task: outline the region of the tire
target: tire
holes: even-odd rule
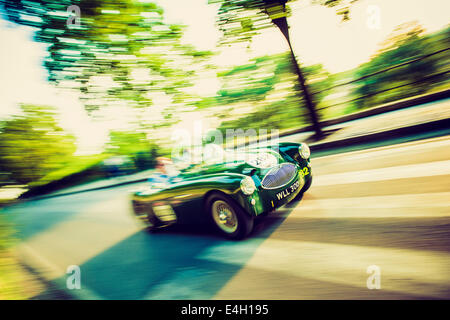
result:
[[[221,193],[214,193],[208,197],[205,202],[206,210],[210,222],[221,235],[229,239],[238,240],[247,236],[253,230],[253,217],[248,214],[232,199],[226,195]]]

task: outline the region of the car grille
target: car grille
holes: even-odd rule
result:
[[[290,163],[284,163],[275,168],[271,169],[266,175],[263,179],[261,184],[263,188],[270,189],[278,188],[283,186],[290,182],[294,177],[297,173],[296,166]]]

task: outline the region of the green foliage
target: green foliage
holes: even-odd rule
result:
[[[23,115],[17,116],[5,121],[1,124],[0,135],[0,171],[10,174],[15,181],[22,184],[26,184],[38,180],[50,172],[57,169],[61,168],[76,150],[74,137],[64,132],[57,124],[54,113],[48,107],[29,105],[22,105]]]
[[[199,100],[193,102],[192,105],[199,109],[199,110],[202,109],[218,106],[220,102],[218,98],[219,97],[214,96],[212,97],[204,97]]]
[[[322,64],[314,64],[316,65],[304,66],[303,71],[309,87],[313,96],[313,99],[316,105],[320,105],[321,101],[328,94],[322,90],[332,87],[334,80],[330,73],[326,70],[324,68]]]
[[[155,143],[149,140],[145,134],[141,132],[113,131],[110,134],[110,140],[105,151],[107,154],[117,156],[126,156],[132,159],[135,165],[139,170],[152,168],[155,164],[155,160],[158,155],[158,148]]]
[[[421,60],[368,77],[359,81],[358,86],[355,90],[355,96],[367,96],[355,104],[360,108],[364,108],[426,92],[441,80],[448,79],[448,75],[443,74],[435,77],[428,77],[431,75],[436,74],[447,69],[450,58],[450,54],[448,50],[439,54],[428,57]],[[407,23],[399,26],[385,42],[383,48],[373,57],[371,61],[359,67],[356,71],[355,77],[359,78],[426,55],[448,47],[450,38],[450,27],[434,35],[421,36],[423,29],[415,23]],[[377,93],[397,86],[402,86],[402,87],[379,94],[375,94]]]
[[[209,0],[212,2],[221,4],[218,14],[218,19],[217,23],[223,34],[222,43],[229,43],[245,41],[251,41],[252,37],[264,29],[276,25],[287,40],[291,51],[292,47],[290,43],[289,29],[287,18],[291,12],[287,4],[290,0]],[[322,136],[319,119],[314,100],[311,96],[310,90],[304,80],[306,78],[296,60],[294,52],[291,52],[291,60],[298,77],[298,83],[302,89],[305,105],[309,113],[309,118],[314,126],[317,136]],[[344,21],[349,19],[349,8],[350,4],[358,0],[349,1],[343,0],[311,0],[312,3],[336,8],[337,14],[342,15]],[[260,96],[266,94],[273,83],[261,81],[258,92],[252,91]],[[235,95],[241,97],[246,95],[242,92],[236,92]],[[315,99],[320,100],[320,94]]]
[[[294,76],[291,66],[290,57],[288,53],[285,53],[276,55],[260,57],[252,60],[252,63],[233,67],[232,69],[218,74],[223,84],[222,88],[218,93],[218,100],[223,104],[228,104],[238,102],[252,102],[264,100],[269,92],[274,89],[275,84],[285,81],[286,78],[290,78]]]
[[[283,129],[297,127],[308,122],[299,90],[295,73],[292,66],[290,53],[285,53],[254,58],[251,63],[237,66],[218,74],[223,83],[223,87],[218,93],[216,100],[219,105],[224,105],[237,110],[246,106],[253,107],[253,109],[238,115],[235,119],[228,115],[226,121],[222,122],[220,129],[240,128],[244,129],[273,128]],[[302,68],[312,91],[318,91],[332,85],[332,81],[328,74],[321,65],[313,65]],[[326,93],[315,95],[315,102],[319,103]]]
[[[110,154],[117,155],[127,155],[132,154],[145,149],[150,150],[150,144],[147,139],[145,134],[141,132],[115,131],[110,131],[110,138],[105,151]]]
[[[227,44],[238,42],[250,41],[254,35],[258,34],[262,30],[273,26],[271,22],[275,19],[283,17],[288,17],[290,14],[290,10],[287,4],[296,0],[209,0],[209,3],[220,3],[217,22],[219,27],[223,34],[222,43]],[[335,8],[338,15],[341,15],[343,20],[348,20],[350,12],[349,6],[358,0],[346,1],[348,0],[311,0],[311,3]]]
[[[108,156],[104,154],[96,154],[98,155],[80,156],[75,156],[71,158],[66,162],[64,166],[50,172],[38,180],[30,182],[28,185],[30,189],[38,187],[47,185],[54,182],[62,180],[79,173],[84,173],[85,179],[80,182],[87,182],[94,179],[99,178],[100,174],[100,166],[103,160]]]
[[[187,75],[192,73],[192,65],[209,57],[213,53],[206,51],[198,51],[191,46],[181,45],[179,41],[185,27],[174,24],[166,24],[163,19],[163,9],[154,3],[131,0],[120,1],[104,0],[0,0],[5,15],[9,20],[20,24],[32,26],[37,28],[35,40],[49,44],[49,55],[44,64],[48,71],[50,81],[61,85],[79,89],[83,94],[86,109],[91,112],[118,100],[135,107],[146,107],[152,105],[152,92],[157,91],[164,92],[174,98],[180,99],[182,88],[192,85]],[[70,14],[66,11],[71,4],[80,7],[80,25],[67,25]]]
[[[219,128],[225,135],[227,129],[234,129],[238,128],[243,130],[252,129],[258,130],[263,129],[271,130],[276,129],[286,129],[297,128],[302,125],[305,125],[304,117],[294,115],[299,112],[298,106],[302,101],[294,96],[279,101],[273,102],[258,109],[251,113],[245,114],[234,120],[223,121]]]

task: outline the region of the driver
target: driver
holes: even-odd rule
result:
[[[175,167],[171,159],[164,157],[157,157],[156,160],[156,164],[155,168],[156,170],[155,174],[151,176],[148,180],[150,183],[155,184],[167,184],[171,182],[177,175],[178,177],[179,172]]]

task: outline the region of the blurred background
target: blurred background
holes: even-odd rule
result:
[[[309,142],[329,141],[335,129],[328,126],[349,119],[357,119],[362,112],[419,97],[426,103],[448,96],[450,85],[450,28],[448,16],[450,2],[443,0],[352,1],[342,0],[255,1],[188,0],[123,0],[4,1],[0,0],[0,184],[0,206],[16,203],[17,199],[43,195],[91,183],[103,186],[112,180],[126,181],[127,177],[152,172],[157,156],[169,156],[173,145],[172,132],[177,129],[195,130],[193,121],[201,121],[204,127],[224,131],[228,129],[278,129],[281,136],[304,133],[303,139]],[[5,215],[0,215],[0,299],[27,298],[36,293],[13,285],[31,276],[17,262],[12,249],[20,236],[13,235],[18,232]],[[399,117],[387,117],[381,122],[388,127],[400,123]],[[410,117],[413,124],[431,113],[419,111]],[[447,104],[433,109],[440,117],[449,110]],[[380,129],[379,123],[363,125],[367,130]]]

